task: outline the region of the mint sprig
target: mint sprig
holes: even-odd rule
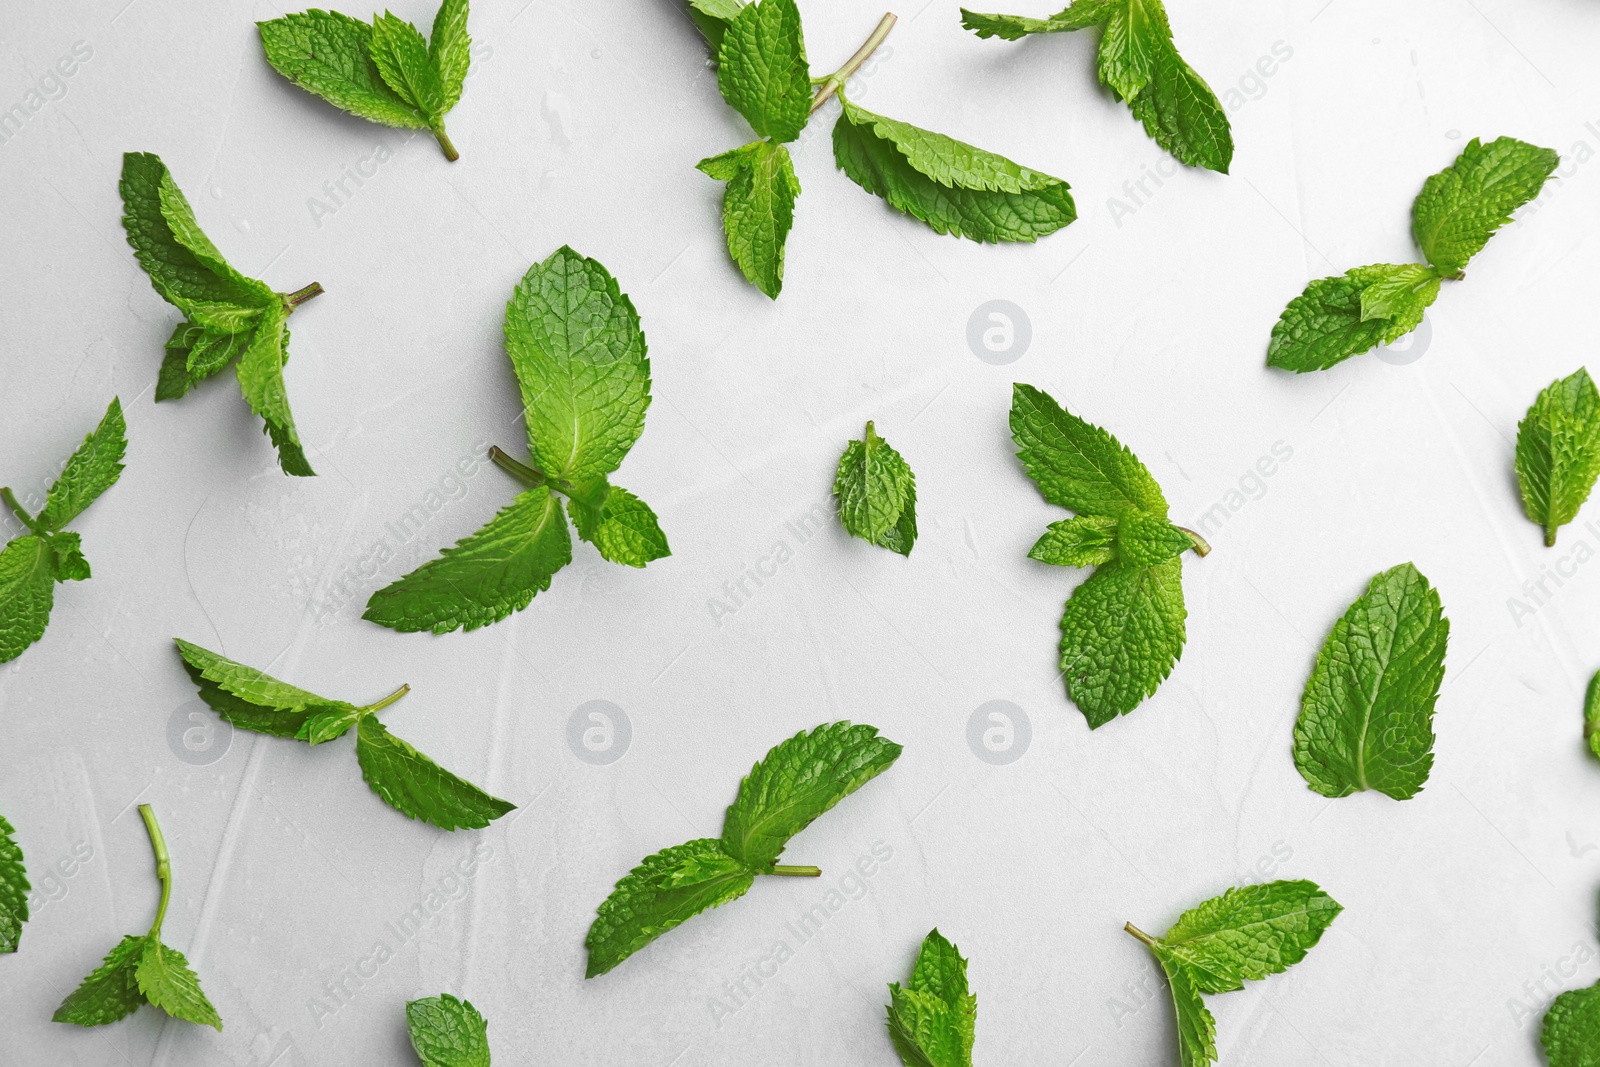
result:
[[[138,808],[151,842],[161,891],[157,913],[148,934],[125,936],[76,990],[65,999],[53,1015],[53,1021],[88,1027],[103,1025],[120,1020],[147,1003],[174,1018],[223,1030],[222,1021],[202,990],[198,978],[183,955],[160,941],[161,930],[170,900],[172,876],[167,846],[151,805],[142,803]]]
[[[1556,381],[1541,392],[1519,427],[1515,451],[1515,468],[1527,517],[1543,528],[1547,548],[1555,546],[1560,527],[1574,520],[1600,477],[1600,393],[1584,367],[1567,378]]]
[[[730,255],[752,285],[775,300],[782,288],[786,244],[800,190],[787,144],[798,139],[813,114],[835,95],[842,105],[833,138],[836,164],[852,181],[938,232],[985,242],[1031,242],[1075,221],[1076,209],[1066,183],[960,141],[861,109],[845,96],[847,82],[885,40],[897,19],[886,14],[863,44],[836,72],[820,78],[811,76],[796,0],[759,0],[745,5],[729,0],[690,0],[690,14],[705,34],[717,61],[718,86],[726,102],[741,114],[759,139],[700,161],[697,169],[725,183],[723,220]]]
[[[63,529],[120,477],[126,448],[126,425],[119,399],[114,397],[97,427],[76,450],[49,491],[46,504],[36,517],[28,514],[9,487],[0,489],[0,498],[30,532],[10,541],[0,553],[0,663],[10,662],[44,635],[53,606],[55,583],[89,579],[92,570],[82,552],[79,534]]]
[[[1103,28],[1098,51],[1098,77],[1118,99],[1124,101],[1160,146],[1184,164],[1228,173],[1234,150],[1231,127],[1221,103],[1209,86],[1178,53],[1162,0],[1076,0],[1068,8],[1048,18],[976,13],[962,8],[962,25],[982,38],[999,37],[1012,42],[1032,35],[1066,32],[1098,26]]]
[[[356,757],[365,781],[385,802],[403,814],[445,829],[483,828],[515,807],[444,769],[402,739],[390,733],[376,715],[410,692],[407,685],[375,703],[360,706],[316,695],[181,639],[175,639],[177,650],[202,699],[225,720],[240,728],[317,745],[335,740],[356,729]]]
[[[244,399],[264,423],[286,475],[312,476],[289,405],[282,369],[288,358],[288,317],[300,305],[324,291],[316,282],[292,293],[280,293],[232,268],[200,228],[192,208],[158,156],[150,153],[125,153],[119,186],[124,206],[123,222],[128,240],[157,294],[186,315],[167,342],[155,396],[157,401],[178,399],[233,362]]]
[[[904,1067],[972,1067],[977,999],[968,989],[967,960],[961,957],[956,946],[934,928],[923,941],[909,980],[905,984],[889,983],[890,1001],[887,1010],[887,1028],[896,1051]]]
[[[1413,235],[1428,264],[1381,264],[1355,268],[1342,275],[1314,280],[1287,307],[1273,329],[1267,365],[1302,373],[1326,369],[1382,344],[1391,344],[1415,330],[1439,293],[1441,281],[1463,279],[1466,265],[1516,210],[1536,198],[1560,161],[1558,154],[1505,136],[1486,145],[1474,138],[1451,166],[1427,180],[1413,207]]]
[[[17,952],[23,925],[29,917],[28,897],[31,887],[26,874],[23,851],[14,836],[16,831],[4,816],[0,814],[0,954]]]
[[[638,568],[671,553],[652,508],[636,496],[609,481],[642,432],[652,384],[646,342],[634,305],[603,265],[564,246],[541,263],[532,266],[514,292],[505,315],[505,345],[521,390],[532,464],[520,462],[496,446],[489,457],[527,487],[487,525],[421,567],[371,595],[363,618],[404,632],[471,630],[497,622],[526,607],[573,557],[568,516],[579,538],[592,543],[606,560]]]
[[[780,865],[776,862],[791,838],[842,800],[890,766],[901,755],[901,746],[881,737],[875,727],[839,722],[801,732],[773,748],[742,781],[736,799],[726,812],[722,837],[691,840],[649,856],[623,878],[600,906],[585,940],[588,951],[587,978],[610,972],[626,958],[694,915],[741,897],[762,875],[816,877],[823,873],[815,866]]]
[[[391,127],[430,130],[449,161],[460,158],[445,129],[445,115],[458,103],[470,63],[470,38],[467,32],[469,0],[442,0],[427,40],[414,25],[388,12],[374,17],[371,24],[337,13],[315,9],[257,23],[267,60],[278,72],[297,85],[349,113]]]
[[[406,1016],[412,1046],[425,1067],[490,1067],[490,1051],[487,1036],[487,1021],[470,1002],[458,999],[446,993],[437,996],[406,1002]]]
[[[876,433],[873,422],[868,421],[863,440],[849,442],[839,462],[833,491],[842,525],[851,535],[908,557],[917,537],[915,476],[903,456]]]
[[[1184,646],[1186,611],[1182,586],[1182,554],[1191,550],[1204,557],[1211,548],[1198,534],[1168,522],[1168,503],[1148,469],[1109,432],[1070,413],[1043,391],[1020,383],[1014,386],[1010,425],[1021,461],[1047,501],[1078,513],[1076,518],[1053,523],[1030,551],[1030,558],[1053,565],[1097,568],[1068,599],[1061,623],[1060,665],[1067,693],[1094,729],[1134,710],[1170,673]]]

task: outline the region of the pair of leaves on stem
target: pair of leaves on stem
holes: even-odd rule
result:
[[[901,454],[875,433],[874,424],[869,421],[866,425],[864,440],[849,442],[839,464],[833,490],[842,526],[852,535],[908,557],[917,537],[915,476]]]
[[[22,849],[15,839],[15,828],[0,814],[0,954],[17,952],[23,925],[29,917],[28,898],[31,887],[27,877]]]
[[[402,632],[471,630],[497,622],[526,606],[572,558],[572,545],[561,497],[579,537],[593,544],[607,561],[640,568],[671,553],[653,510],[637,496],[608,482],[642,432],[651,383],[646,341],[634,306],[605,267],[565,246],[529,269],[508,303],[504,326],[506,348],[521,389],[529,444],[536,468],[517,462],[496,447],[490,457],[529,486],[486,526],[420,568],[371,595],[363,618]]]
[[[375,16],[371,25],[338,13],[314,9],[257,24],[269,64],[290,81],[349,113],[391,127],[430,130],[449,161],[459,157],[445,131],[444,116],[458,103],[470,63],[470,39],[467,32],[468,0],[443,0],[427,40],[415,26],[390,13]]]
[[[43,636],[53,608],[55,583],[89,579],[92,569],[82,553],[79,534],[63,529],[121,476],[126,448],[126,425],[119,399],[114,398],[99,424],[72,455],[48,493],[47,502],[37,516],[29,516],[8,488],[0,490],[0,495],[30,532],[10,541],[0,553],[0,664],[14,659]]]
[[[1559,528],[1573,520],[1589,496],[1600,473],[1600,394],[1586,369],[1581,368],[1568,378],[1556,381],[1543,390],[1519,427],[1515,456],[1515,467],[1527,516],[1544,529],[1546,546],[1554,547]]]
[[[587,978],[602,975],[660,936],[698,913],[744,896],[760,875],[820,876],[819,868],[778,866],[776,862],[789,840],[834,806],[890,766],[900,755],[902,747],[879,736],[876,727],[839,722],[799,733],[770,750],[742,781],[735,801],[727,809],[721,838],[698,838],[650,855],[621,880],[600,907],[585,940],[588,951]]]
[[[448,994],[406,1002],[406,1015],[412,1046],[425,1067],[490,1067],[490,1052],[487,1036],[487,1022],[469,1001],[460,1000]]]
[[[1406,563],[1379,574],[1336,624],[1322,648],[1304,692],[1293,745],[1295,765],[1314,791],[1334,799],[1371,788],[1398,800],[1410,799],[1422,790],[1432,769],[1434,740],[1433,717],[1443,678],[1449,630],[1438,593],[1412,564]]]
[[[1198,535],[1168,522],[1168,506],[1161,489],[1145,466],[1109,432],[1076,417],[1035,386],[1015,384],[1009,425],[1023,464],[1046,501],[1076,512],[1078,517],[1053,523],[1028,553],[1034,560],[1061,566],[1095,568],[1093,575],[1074,590],[1062,617],[1061,668],[1068,695],[1095,729],[1134,709],[1168,677],[1182,650],[1186,638],[1181,556],[1191,548],[1203,557],[1210,549]]]
[[[976,998],[968,989],[967,964],[955,945],[934,928],[923,941],[911,975],[905,986],[891,982],[887,1024],[892,1043],[905,1067],[972,1067],[972,1052],[975,1036]]]
[[[1282,972],[1302,960],[1343,908],[1311,881],[1297,880],[1236,887],[1184,913],[1164,937],[1154,938],[1128,923],[1126,931],[1149,947],[1167,978],[1176,1011],[1180,1058],[1183,1067],[1204,1067],[1217,1061],[1216,1023],[1201,997],[1241,990],[1245,981],[1257,981]]]
[[[234,361],[243,398],[263,421],[286,475],[314,476],[302,448],[286,393],[283,370],[288,357],[288,317],[299,304],[323,292],[318,284],[284,295],[234,269],[201,230],[192,208],[160,159],[151,153],[126,153],[120,183],[127,238],[157,294],[187,316],[168,339],[155,396],[157,401],[178,399]]]
[[[1228,173],[1234,150],[1230,124],[1218,97],[1177,51],[1162,0],[1077,0],[1055,16],[1043,19],[1011,15],[981,14],[962,9],[962,25],[982,38],[997,37],[1014,41],[1031,35],[1074,31],[1096,26],[1103,27],[1097,58],[1099,80],[1126,104],[1160,146],[1184,164]]]
[[[443,829],[481,828],[515,808],[439,766],[404,740],[388,732],[376,714],[409,691],[409,686],[372,705],[359,706],[318,696],[178,638],[176,647],[203,700],[221,717],[237,727],[274,736],[305,741],[313,745],[333,741],[356,729],[356,756],[365,781],[387,804],[411,818],[423,820]]]
[[[152,844],[161,891],[160,903],[152,927],[146,935],[126,935],[74,992],[66,997],[53,1015],[53,1021],[88,1027],[110,1024],[123,1018],[147,1003],[173,1017],[222,1031],[222,1021],[200,987],[199,980],[182,954],[161,942],[160,935],[171,892],[170,856],[154,814],[148,803],[138,806]]]
[[[887,15],[865,47],[839,72],[814,82],[806,56],[800,14],[794,0],[689,0],[691,13],[717,56],[719,88],[726,102],[740,112],[760,139],[698,163],[699,170],[726,183],[723,217],[729,252],[748,280],[773,299],[782,288],[785,245],[801,190],[786,143],[797,140],[815,109],[830,95],[838,95],[843,110],[832,132],[836,163],[852,181],[938,232],[985,242],[1033,241],[1073,222],[1077,213],[1067,183],[954,139],[864,110],[847,99],[844,84],[893,24]]]
[[[1413,205],[1413,235],[1428,264],[1381,264],[1354,268],[1343,275],[1315,280],[1288,305],[1273,330],[1268,357],[1269,366],[1301,372],[1326,369],[1382,344],[1391,344],[1415,330],[1438,295],[1441,281],[1461,279],[1468,263],[1517,209],[1536,198],[1560,161],[1557,152],[1505,137],[1484,145],[1474,138],[1451,166],[1428,179]]]

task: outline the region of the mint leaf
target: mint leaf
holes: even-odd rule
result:
[[[1099,45],[1097,61],[1099,79],[1120,99],[1130,103],[1135,102],[1156,76],[1156,69],[1161,57],[1172,48],[1171,31],[1164,6],[1155,0],[1126,0],[1110,9],[1107,23]]]
[[[174,638],[176,648],[203,700],[224,719],[241,729],[294,739],[314,713],[333,708],[354,710],[354,706],[325,698],[290,685],[260,671],[217,654],[187,641]]]
[[[0,488],[0,497],[30,532],[9,542],[0,553],[0,663],[10,662],[43,636],[53,607],[54,583],[89,579],[92,571],[82,553],[80,535],[62,530],[120,478],[126,448],[125,421],[119,399],[114,397],[100,422],[68,460],[48,494],[46,505],[36,517],[26,513],[9,488]]]
[[[514,805],[495,797],[440,767],[405,741],[393,735],[371,714],[360,717],[357,729],[357,757],[364,777],[373,790],[399,812],[447,830],[463,827],[479,829],[514,809]]]
[[[707,41],[714,60],[719,54],[728,26],[744,6],[743,0],[688,0],[688,14]]]
[[[1443,677],[1449,627],[1437,593],[1411,563],[1406,563],[1375,576],[1366,591],[1336,624],[1321,651],[1306,687],[1294,735],[1294,763],[1313,790],[1330,798],[1372,788],[1401,801],[1415,796],[1427,781],[1433,761],[1433,716]]]
[[[1555,999],[1545,1016],[1540,1037],[1550,1067],[1600,1067],[1600,984],[1586,988],[1565,992]]]
[[[780,142],[794,141],[808,121],[812,97],[809,65],[806,58],[800,14],[794,0],[756,0],[740,9],[727,25],[718,53],[718,86],[726,102],[740,112],[758,136]]]
[[[1087,516],[1053,522],[1030,550],[1028,557],[1052,565],[1075,567],[1094,567],[1112,560],[1116,555],[1117,520],[1109,517],[1091,517]]]
[[[14,837],[15,828],[0,814],[0,954],[16,952],[19,944],[23,924],[29,917],[27,899],[31,887],[26,875],[23,852]]]
[[[902,752],[901,746],[881,737],[874,726],[837,722],[799,733],[773,748],[742,781],[735,802],[727,808],[722,839],[725,852],[759,873],[773,865],[790,839],[821,815],[893,764]]]
[[[1158,485],[1143,464],[1109,432],[1072,415],[1047,394],[1031,385],[1015,384],[1009,424],[1021,461],[1047,501],[1084,515],[1113,517],[1139,510],[1162,518],[1167,514],[1167,503]]]
[[[146,1002],[137,982],[136,970],[145,948],[146,938],[129,934],[111,950],[99,967],[89,974],[75,991],[67,996],[52,1016],[53,1021],[86,1027],[103,1025],[120,1020],[135,1011]]]
[[[1545,545],[1554,547],[1559,528],[1573,520],[1589,496],[1600,473],[1600,394],[1585,368],[1543,390],[1519,427],[1515,456],[1515,467],[1527,516],[1545,530]]]
[[[553,575],[571,561],[571,541],[559,501],[546,486],[522,493],[481,530],[445,550],[440,557],[372,594],[362,618],[402,632],[472,630],[498,621],[527,606],[537,593],[548,589]]]
[[[412,1045],[425,1067],[490,1067],[490,1051],[487,1038],[487,1022],[472,1004],[447,994],[406,1002],[406,1014]]]
[[[696,914],[742,896],[760,875],[819,877],[821,871],[813,866],[780,866],[774,862],[790,838],[894,762],[902,748],[878,736],[876,727],[839,722],[804,731],[774,747],[742,781],[737,797],[726,813],[722,839],[700,838],[653,854],[623,878],[600,906],[585,941],[589,953],[586,978],[604,974],[651,941]]]
[[[314,475],[303,453],[289,407],[281,369],[288,356],[287,316],[300,304],[323,292],[316,283],[290,294],[278,293],[233,269],[200,229],[194,213],[159,157],[148,153],[125,153],[120,185],[128,240],[157,293],[184,313],[187,319],[166,342],[156,400],[177,399],[238,356],[237,375],[246,402],[263,418],[285,473],[301,477]]]
[[[965,8],[961,8],[962,26],[983,38],[997,37],[1011,41],[1020,40],[1032,34],[1073,31],[1098,25],[1108,20],[1128,0],[1077,0],[1062,12],[1044,19],[1008,15],[975,13]]]
[[[1459,277],[1470,259],[1482,250],[1494,233],[1509,221],[1512,213],[1537,197],[1561,160],[1557,152],[1503,136],[1485,146],[1475,137],[1450,167],[1428,179],[1413,206],[1413,234],[1427,261],[1444,274]]]
[[[387,12],[376,17],[371,25],[338,13],[314,9],[257,24],[267,59],[278,72],[296,84],[348,112],[391,127],[431,130],[449,161],[460,157],[445,131],[444,116],[458,103],[470,61],[467,0],[444,0],[434,20],[431,39],[426,40],[415,26]]]
[[[723,218],[729,253],[749,281],[768,297],[775,299],[781,290],[787,237],[793,223],[794,205],[801,191],[787,147],[770,141],[760,140],[700,162],[696,167],[712,178],[725,182]]]
[[[1600,673],[1597,673],[1591,681],[1587,691],[1585,707],[1585,736],[1590,752],[1600,759]]]
[[[190,968],[185,957],[176,950],[164,945],[155,936],[144,938],[144,946],[135,970],[137,985],[147,1002],[176,1018],[222,1030],[221,1019],[202,991],[197,977]]]
[[[834,128],[834,146],[837,165],[849,178],[900,211],[922,221],[939,233],[963,236],[981,242],[1031,242],[1065,227],[1078,217],[1067,183],[960,141],[874,114],[842,99],[842,113]]]
[[[833,489],[842,525],[852,535],[909,557],[916,536],[916,493],[915,476],[901,454],[876,434],[873,422],[868,421],[863,441],[850,441],[840,460]]]
[[[670,555],[669,545],[654,513],[647,504],[625,489],[613,486],[606,498],[597,523],[591,532],[579,527],[580,536],[595,545],[602,557],[611,562],[639,568],[654,560]],[[569,499],[569,511],[580,506]]]
[[[1385,343],[1392,343],[1414,330],[1439,292],[1440,278],[1427,268],[1414,264],[1400,265],[1381,264],[1353,269],[1340,276],[1311,281],[1302,295],[1290,303],[1273,329],[1268,365],[1301,373],[1326,369]]]
[[[1229,170],[1234,150],[1230,124],[1220,101],[1212,89],[1177,52],[1169,38],[1165,46],[1157,51],[1151,79],[1146,88],[1130,101],[1132,112],[1143,124],[1149,136],[1181,163],[1226,174]]]
[[[1187,531],[1160,518],[1140,512],[1131,512],[1122,516],[1117,522],[1115,549],[1117,558],[1129,566],[1150,567],[1165,563],[1196,547],[1194,540]]]
[[[201,989],[199,980],[182,954],[161,942],[160,935],[171,894],[172,869],[167,845],[150,804],[141,804],[138,809],[147,829],[156,862],[156,872],[161,885],[160,903],[148,934],[125,936],[105,959],[55,1011],[53,1021],[83,1026],[104,1025],[128,1016],[146,1002],[175,1018],[223,1030],[222,1020]]]
[[[694,915],[741,897],[753,884],[756,874],[746,864],[727,854],[717,839],[697,839],[656,853],[646,859],[621,880],[600,907],[585,940],[588,953],[586,979],[607,973],[630,955]]]
[[[1091,728],[1098,728],[1132,711],[1158,688],[1177,662],[1186,639],[1186,612],[1181,585],[1182,561],[1175,559],[1161,565],[1145,567],[1115,562],[1102,565],[1069,597],[1061,622],[1060,665],[1068,696],[1082,711]]]
[[[934,929],[924,940],[910,979],[904,986],[889,983],[888,1029],[897,1052],[905,1067],[972,1067],[972,1051],[975,1035],[976,998],[968,989],[965,961],[955,946]]]
[[[1245,981],[1255,981],[1281,972],[1302,960],[1343,908],[1314,883],[1300,879],[1234,888],[1187,911],[1163,937],[1154,938],[1128,923],[1125,931],[1148,946],[1168,977],[1177,1014],[1181,1061],[1187,1067],[1203,1067],[1216,1061],[1215,1022],[1199,995],[1239,991]]]

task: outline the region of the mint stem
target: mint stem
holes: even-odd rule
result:
[[[171,888],[171,873],[170,858],[164,838],[152,808],[150,804],[140,804],[138,809],[147,829],[150,838],[156,861],[156,873],[161,885],[161,894],[158,910],[148,936],[159,944],[159,935],[170,900]]]
[[[815,866],[803,865],[778,865],[774,864],[766,873],[773,875],[799,877],[820,877],[822,873],[821,869]]]
[[[46,536],[45,532],[39,525],[35,519],[29,516],[16,499],[10,487],[0,488],[0,496],[26,527],[34,534],[40,536]]]
[[[1188,536],[1193,543],[1194,550],[1200,557],[1204,557],[1211,552],[1211,546],[1201,535],[1194,531],[1181,526],[1174,527]]]
[[[547,477],[540,471],[515,459],[497,446],[492,446],[488,452],[492,461],[512,475],[536,487],[547,483]]]
[[[897,16],[892,13],[886,13],[868,38],[841,68],[833,74],[822,80],[820,89],[813,101],[809,113],[815,113],[827,100],[844,87],[847,81],[884,41],[897,21]]]
[[[399,689],[375,703],[368,706],[363,710],[369,713],[376,713],[392,705],[406,695],[409,691],[409,684],[403,684]]]
[[[320,283],[314,282],[292,293],[284,294],[284,302],[291,312],[301,304],[325,292]]]
[[[459,159],[459,153],[446,133],[444,126],[442,122],[437,125],[430,127],[444,153],[447,160],[453,163]]]
[[[1149,947],[1153,949],[1157,948],[1157,941],[1153,938],[1129,922],[1125,924],[1125,931]]]
[[[1545,533],[1545,547],[1553,547],[1557,544],[1558,528],[1557,526],[1552,525],[1547,527]]]

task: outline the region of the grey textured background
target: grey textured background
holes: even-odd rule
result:
[[[1600,660],[1600,526],[1573,525],[1552,552],[1521,514],[1509,463],[1516,424],[1540,387],[1592,358],[1600,212],[1600,15],[1590,0],[1173,0],[1180,49],[1228,101],[1239,148],[1232,177],[1179,173],[1093,78],[1094,33],[1006,45],[962,32],[955,0],[915,0],[854,94],[865,106],[972,141],[1073,183],[1082,220],[1036,246],[994,248],[937,236],[889,211],[833,170],[825,111],[796,150],[802,195],[782,299],[770,304],[725,261],[717,187],[693,162],[746,140],[677,1],[476,3],[474,70],[449,124],[463,161],[447,166],[434,144],[346,117],[271,72],[251,24],[281,5],[133,0],[44,5],[7,0],[0,24],[0,107],[22,102],[27,119],[0,144],[0,481],[37,493],[117,392],[129,410],[129,469],[79,523],[94,580],[61,588],[47,637],[0,673],[0,809],[15,822],[40,891],[18,955],[0,958],[0,1061],[8,1065],[338,1065],[408,1063],[401,1002],[448,989],[485,1010],[497,1064],[891,1064],[880,1005],[935,923],[971,957],[981,1064],[1175,1063],[1166,991],[1124,920],[1159,930],[1188,905],[1239,881],[1309,876],[1348,908],[1319,947],[1291,973],[1213,1001],[1226,1065],[1535,1065],[1537,1018],[1556,990],[1595,981],[1600,775],[1580,748],[1581,687]],[[565,242],[605,262],[637,304],[652,348],[655,405],[619,480],[656,506],[675,553],[642,573],[603,563],[587,545],[526,612],[474,635],[395,635],[358,619],[366,595],[484,522],[516,487],[493,467],[450,478],[488,442],[519,448],[518,397],[499,341],[502,306],[525,268]],[[1056,621],[1077,574],[1030,563],[1025,550],[1052,518],[1013,458],[1005,418],[1013,380],[1037,383],[1128,442],[1162,481],[1178,521],[1209,522],[1215,554],[1185,564],[1190,643],[1173,677],[1136,714],[1091,735],[1055,682]],[[584,983],[582,939],[595,907],[629,866],[656,848],[716,832],[740,774],[782,736],[841,717],[870,721],[907,746],[899,764],[800,837],[787,855],[826,868],[822,882],[777,880],[671,934],[603,979]],[[286,479],[228,377],[159,408],[150,393],[175,312],[156,297],[123,241],[116,178],[123,150],[159,151],[232,262],[285,291],[319,280],[328,292],[294,316],[289,392],[319,478]],[[1324,633],[1374,572],[1411,558],[1440,589],[1453,626],[1433,777],[1420,798],[1323,800],[1305,788],[1288,755],[1300,690]],[[1562,177],[1429,312],[1430,345],[1297,379],[1262,368],[1271,323],[1308,278],[1412,257],[1410,199],[1472,137],[1504,133],[1562,150]],[[398,734],[523,808],[482,833],[443,834],[392,813],[363,785],[348,744],[316,749],[214,728],[170,649],[177,634],[334,696],[369,701],[407,680],[415,692],[385,716]],[[122,933],[145,929],[157,898],[136,801],[154,803],[172,844],[177,883],[165,934],[194,961],[227,1026],[221,1035],[143,1013],[94,1032],[49,1023],[51,1009]],[[836,457],[869,417],[918,471],[922,536],[909,562],[803,520],[824,513]],[[810,56],[819,72],[839,65],[881,13],[843,0],[804,0]],[[1009,766],[978,760],[966,742],[969,716],[990,700],[1012,701],[1032,723],[1030,748]],[[980,361],[966,343],[969,316],[995,298],[1023,309],[1032,344],[1009,366]],[[576,708],[610,700],[632,724],[629,750],[605,766],[579,760],[567,739]],[[335,203],[324,185],[378,154],[377,173]],[[891,857],[861,881],[840,879],[878,843]],[[63,82],[45,77],[76,45],[93,53]],[[827,921],[804,943],[789,928],[820,903]],[[431,0],[396,0],[396,12],[426,25]],[[408,938],[394,928],[419,901],[429,920]],[[428,519],[408,541],[397,526],[419,504]]]

